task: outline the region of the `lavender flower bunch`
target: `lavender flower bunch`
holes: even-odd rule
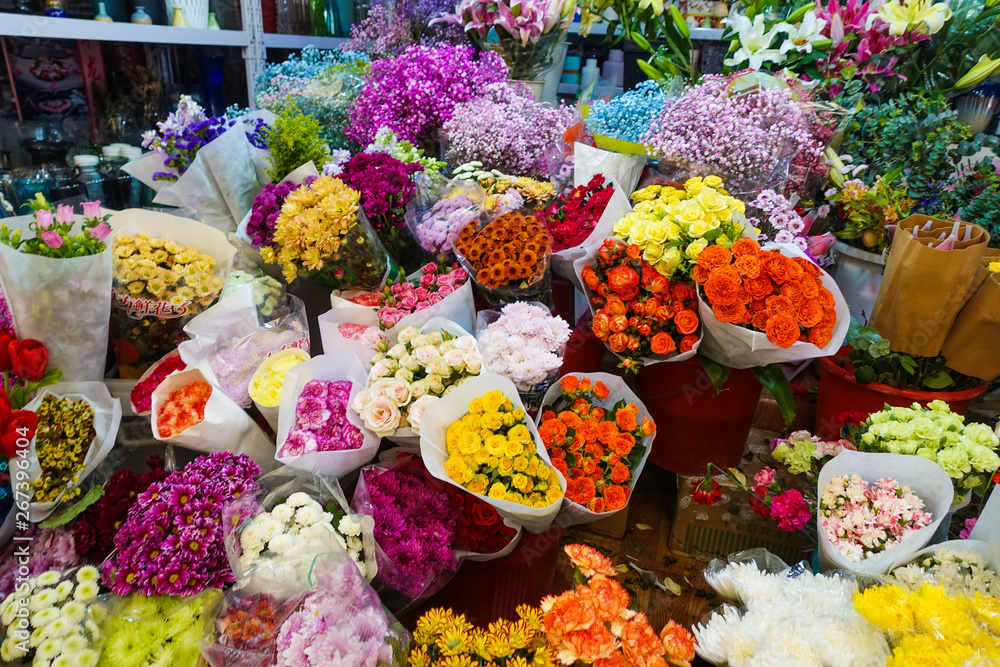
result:
[[[333,382],[313,380],[305,384],[296,404],[296,424],[289,433],[279,453],[280,458],[295,457],[314,452],[342,451],[360,449],[364,441],[364,436],[358,427],[348,421],[346,411],[352,383],[346,380]]]
[[[728,181],[766,181],[780,160],[804,153],[818,157],[824,147],[811,135],[807,117],[788,88],[760,89],[733,92],[729,90],[733,76],[707,75],[700,84],[690,87],[683,96],[666,105],[641,141],[651,146],[653,153],[664,157],[669,161],[698,168],[699,173],[721,175]]]
[[[480,213],[475,202],[463,192],[454,197],[440,200],[421,216],[415,228],[417,238],[422,248],[436,255],[453,253],[454,243],[461,229],[470,222],[479,218]]]
[[[544,103],[536,102],[527,88],[521,84],[495,83],[484,88],[482,96],[457,105],[451,119],[445,123],[444,130],[450,142],[447,153],[447,161],[455,164],[476,161],[482,162],[485,169],[496,169],[505,173],[545,180],[549,178],[549,152],[555,146],[560,146],[566,130],[574,121],[573,108],[561,105],[557,107]]]
[[[346,131],[347,137],[363,145],[371,144],[380,128],[387,127],[395,132],[400,139],[407,140],[424,149],[430,149],[435,145],[438,130],[452,117],[456,105],[478,96],[487,84],[504,81],[508,72],[501,58],[494,54],[479,54],[478,59],[474,47],[443,45],[437,47],[411,46],[398,56],[374,62],[371,71],[350,111],[350,124]]]
[[[144,595],[191,595],[208,588],[220,588],[235,581],[225,553],[221,520],[223,504],[248,493],[255,493],[260,489],[253,478],[262,470],[245,455],[219,451],[197,459],[164,480],[153,484],[137,498],[114,541],[116,551],[101,567],[102,581],[120,596],[138,592]]]
[[[411,599],[417,598],[444,572],[454,572],[458,565],[458,560],[452,546],[457,531],[457,516],[449,504],[447,493],[429,488],[416,476],[392,469],[382,468],[367,468],[362,471],[363,486],[356,491],[354,503],[356,511],[373,516],[375,523],[374,535],[379,548],[377,552],[378,575],[375,580]]]

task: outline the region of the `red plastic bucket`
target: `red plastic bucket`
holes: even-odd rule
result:
[[[574,286],[564,280],[553,277],[552,282],[552,296],[553,310],[555,314],[561,317],[567,322],[571,324],[577,319],[574,317],[575,303],[574,305],[575,291]]]
[[[601,371],[605,350],[605,344],[595,336],[588,324],[590,317],[587,313],[577,323],[575,329],[567,342],[562,366],[560,372],[560,376],[570,373],[588,373]]]
[[[895,407],[908,407],[915,402],[925,406],[930,402],[939,399],[947,402],[953,412],[964,415],[973,399],[986,392],[988,384],[957,392],[932,392],[900,389],[879,383],[859,384],[854,378],[852,365],[845,368],[837,365],[834,357],[818,358],[819,378],[819,388],[817,400],[816,434],[825,439],[838,439],[842,426],[839,417],[846,411],[861,411],[869,414],[883,409],[886,404]],[[843,346],[836,356],[844,356],[851,350],[850,346]]]
[[[552,592],[563,532],[561,528],[553,527],[539,534],[523,533],[520,545],[506,558],[485,562],[465,561],[456,574],[430,601],[433,606],[450,607],[457,613],[465,614],[470,622],[483,626],[499,618],[517,620],[516,607],[522,604],[537,605],[541,599]]]
[[[744,450],[762,389],[751,370],[733,369],[718,395],[697,358],[681,362],[662,363],[641,367],[637,379],[637,394],[656,423],[657,431],[648,460],[660,467],[684,475],[703,475],[709,462],[724,467],[738,465]]]

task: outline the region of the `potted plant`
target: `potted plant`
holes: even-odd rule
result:
[[[988,385],[980,380],[947,369],[944,357],[920,357],[891,351],[889,341],[881,337],[877,330],[853,322],[845,343],[837,355],[818,359],[820,384],[817,402],[816,432],[820,437],[828,439],[839,437],[845,414],[861,412],[868,415],[887,406],[907,407],[915,403],[925,405],[935,400],[945,400],[956,414],[964,414],[972,400],[986,392]]]

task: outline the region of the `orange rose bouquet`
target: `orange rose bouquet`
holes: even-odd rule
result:
[[[609,667],[689,667],[695,656],[695,638],[690,632],[671,619],[657,635],[645,614],[629,609],[631,601],[629,593],[615,578],[617,573],[612,562],[593,548],[585,545],[571,544],[563,547],[574,567],[574,589],[555,596],[548,596],[540,602],[542,631],[561,664],[605,665]]]
[[[608,514],[624,509],[647,458],[656,425],[646,414],[645,409],[621,378],[602,373],[588,375],[568,374],[547,392],[538,418],[538,432],[554,466],[568,481],[565,497],[570,504],[562,510],[573,523],[585,523],[597,520]]]
[[[744,368],[832,355],[838,349],[849,325],[849,316],[845,302],[832,278],[794,246],[777,244],[763,250],[756,240],[741,238],[730,247],[709,246],[699,256],[691,275],[700,287],[700,311],[706,327],[703,351],[714,360],[736,368]]]
[[[644,364],[665,361],[680,361],[693,356],[700,342],[700,317],[697,311],[697,293],[694,285],[685,279],[669,279],[657,271],[642,257],[638,245],[627,245],[616,239],[608,238],[599,246],[592,247],[588,255],[576,262],[575,268],[582,284],[586,286],[593,315],[591,329],[621,360],[620,367],[635,372]]]
[[[549,267],[552,239],[545,227],[532,216],[525,216],[518,212],[511,212],[497,218],[481,228],[476,220],[463,227],[455,243],[458,259],[491,305],[501,305],[515,301],[537,301],[548,303],[551,291],[551,276]]]

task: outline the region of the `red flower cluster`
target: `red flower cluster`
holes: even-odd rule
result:
[[[536,213],[535,217],[547,227],[553,239],[553,252],[579,246],[594,230],[614,192],[614,188],[609,184],[605,184],[604,176],[596,173],[586,186],[578,186],[569,193],[562,195],[544,210]]]
[[[197,381],[173,391],[163,405],[157,418],[157,429],[160,436],[165,438],[175,435],[188,428],[203,421],[204,417],[205,407],[212,393],[212,386],[202,381]]]
[[[499,552],[510,543],[517,533],[515,529],[503,523],[503,519],[490,504],[453,485],[449,484],[444,487],[448,495],[450,505],[454,508],[459,519],[458,533],[460,540],[464,538],[467,542],[465,548],[472,553],[490,554]]]
[[[5,456],[9,459],[16,457],[19,450],[27,446],[35,435],[38,424],[38,419],[36,413],[26,410],[13,410],[10,398],[5,390],[0,386],[0,445]]]
[[[146,462],[151,471],[137,477],[131,469],[125,469],[115,472],[104,485],[103,495],[82,513],[74,524],[72,530],[75,549],[81,559],[92,562],[102,562],[113,547],[113,539],[126,518],[138,495],[146,490],[151,484],[164,480],[168,474],[164,469],[164,461],[158,457],[152,457]]]
[[[692,496],[694,501],[700,504],[707,505],[713,505],[721,500],[721,487],[715,480],[707,476],[704,478],[695,479],[691,480],[692,492]]]
[[[596,308],[591,328],[596,336],[607,343],[611,351],[623,359],[621,366],[627,370],[637,370],[642,365],[641,358],[650,354],[663,355],[691,350],[699,339],[697,332],[701,321],[697,313],[697,295],[693,284],[679,280],[670,280],[652,268],[641,256],[639,246],[627,246],[613,239],[606,239],[598,252],[597,267],[584,267],[582,279],[591,293],[590,302]]]
[[[151,395],[164,379],[174,371],[184,370],[186,365],[179,355],[165,357],[153,370],[147,378],[138,382],[133,388],[130,394],[130,400],[135,411],[139,413],[146,412],[151,409]]]
[[[268,652],[273,654],[275,650],[274,643],[281,625],[287,617],[293,613],[302,601],[300,596],[286,601],[279,601],[274,596],[264,593],[256,593],[240,600],[221,613],[215,622],[220,644],[243,651]],[[234,667],[241,662],[232,662]]]

